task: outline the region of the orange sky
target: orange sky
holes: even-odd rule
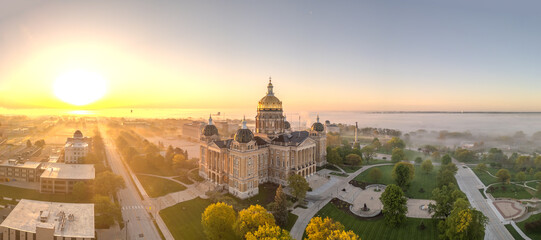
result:
[[[323,111],[334,110],[381,111],[541,111],[541,82],[537,81],[539,68],[532,67],[540,60],[534,49],[526,50],[532,44],[523,44],[521,49],[507,49],[500,46],[514,47],[514,38],[529,42],[531,30],[516,28],[507,40],[492,32],[476,35],[456,35],[450,40],[442,29],[465,26],[450,26],[429,15],[401,15],[401,19],[379,19],[380,13],[394,11],[388,6],[356,6],[358,10],[375,8],[368,14],[356,14],[353,7],[320,4],[308,5],[299,4],[296,8],[265,3],[225,9],[212,5],[164,3],[160,4],[95,1],[63,3],[47,2],[10,9],[8,3],[0,14],[0,107],[15,108],[55,108],[78,109],[123,108],[254,108],[265,93],[268,76],[272,76],[276,94],[289,111]],[[53,93],[52,86],[58,75],[74,69],[83,69],[100,74],[108,80],[108,91],[104,98],[90,105],[78,107],[60,101]],[[470,19],[473,27],[485,27],[480,19]],[[496,12],[488,17],[496,23],[503,21]],[[489,35],[495,49],[484,48]],[[431,11],[452,11],[444,6],[436,6]],[[460,13],[450,12],[451,19],[461,20]],[[359,17],[366,17],[376,21],[360,21]],[[410,29],[411,34],[396,29]],[[477,29],[464,29],[474,33]],[[469,42],[473,37],[478,43]]]

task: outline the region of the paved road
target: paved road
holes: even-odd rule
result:
[[[150,206],[144,203],[141,199],[136,188],[130,178],[128,172],[123,165],[120,157],[110,138],[102,132],[102,136],[104,140],[106,153],[109,164],[113,172],[123,177],[126,183],[126,188],[121,190],[117,193],[122,210],[122,216],[127,226],[128,238],[126,238],[132,240],[139,239],[150,239],[148,240],[160,239],[160,235],[154,225],[150,216],[147,211]],[[121,235],[125,236],[125,232]]]
[[[486,216],[488,217],[489,221],[486,227],[485,234],[485,240],[508,240],[513,238],[502,222],[493,208],[488,204],[491,204],[481,194],[478,189],[480,186],[484,186],[470,168],[463,168],[461,164],[454,161],[458,168],[457,173],[455,177],[461,190],[466,194],[472,206],[482,212]]]

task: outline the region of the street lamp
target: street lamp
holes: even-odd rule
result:
[[[126,232],[126,240],[128,240],[129,239],[128,234],[128,230],[129,218],[126,223],[126,228],[125,226]]]

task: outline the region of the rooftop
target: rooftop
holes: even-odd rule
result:
[[[29,161],[22,163],[12,159],[10,160],[0,160],[0,167],[7,167],[5,166],[11,167],[26,168],[31,169],[35,169],[39,167],[41,163],[42,162],[33,162]]]
[[[77,238],[95,238],[94,219],[94,204],[79,204],[67,203],[45,202],[32,200],[22,199],[0,226],[21,231],[36,233],[36,226],[44,228],[54,228],[54,236]]]
[[[88,143],[84,142],[67,142],[65,146],[65,148],[71,147],[75,147],[79,148],[88,147]]]
[[[279,143],[288,144],[293,144],[297,145],[301,143],[309,137],[309,133],[306,131],[294,131],[296,132],[282,134],[273,139],[272,138],[272,143],[276,143],[281,144]]]
[[[91,180],[95,178],[95,169],[93,164],[75,164],[53,163],[45,163],[44,166],[45,170],[41,176],[41,178],[47,178],[66,179],[87,180]]]

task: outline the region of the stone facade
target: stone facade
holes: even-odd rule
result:
[[[242,128],[238,130],[233,139],[221,139],[210,117],[209,124],[202,130],[200,145],[200,151],[199,174],[220,188],[227,190],[232,194],[242,199],[250,197],[258,194],[258,185],[267,182],[287,185],[287,177],[291,174],[297,174],[306,177],[316,173],[316,167],[326,164],[326,135],[321,123],[317,121],[310,130],[302,131],[291,131],[290,126],[283,115],[282,102],[274,96],[272,84],[269,80],[267,95],[260,100],[257,109],[255,134],[246,127],[246,123],[244,119]]]

